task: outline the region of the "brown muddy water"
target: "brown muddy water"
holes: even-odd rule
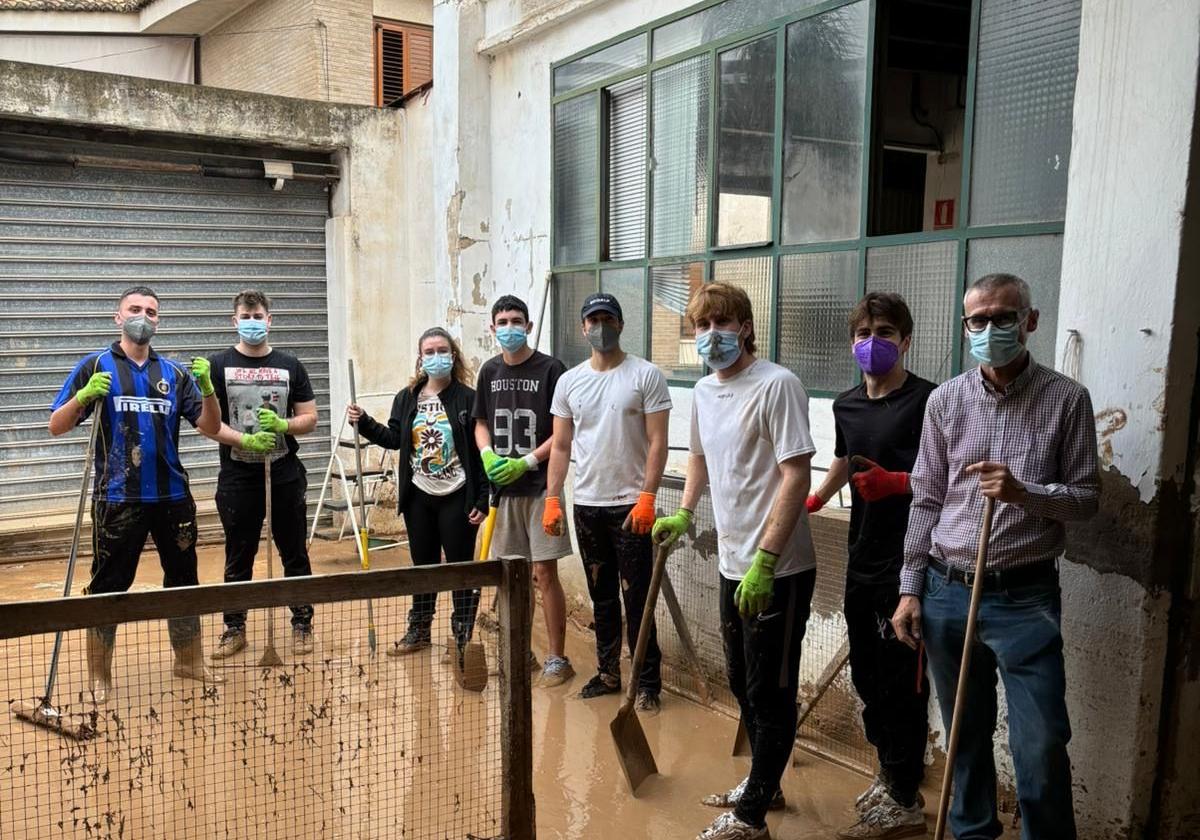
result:
[[[5,716],[0,721],[0,837],[6,838],[368,838],[491,838],[499,835],[500,751],[496,680],[480,695],[461,690],[440,658],[450,603],[442,594],[432,648],[406,657],[365,656],[365,610],[361,603],[317,607],[315,653],[306,657],[293,655],[286,610],[275,611],[276,645],[285,665],[268,671],[254,667],[265,643],[266,616],[250,614],[248,650],[221,664],[226,683],[208,687],[172,677],[170,647],[162,621],[120,628],[114,664],[115,697],[95,716],[100,738],[82,745]],[[539,838],[692,838],[719,813],[698,803],[704,795],[734,786],[747,771],[747,760],[730,756],[736,720],[668,693],[660,715],[641,719],[661,772],[631,798],[617,762],[608,726],[621,702],[614,695],[584,702],[574,696],[593,670],[590,636],[572,627],[567,652],[580,675],[563,687],[534,690],[534,768]],[[771,836],[780,840],[829,838],[852,821],[852,802],[868,779],[800,752],[800,762],[782,780],[788,808],[769,817]],[[10,701],[40,695],[52,636],[0,642],[0,699]],[[0,601],[57,597],[65,567],[60,561],[0,566]],[[68,711],[87,711],[83,634],[68,634],[56,701]],[[403,634],[408,598],[374,602],[381,647]],[[357,564],[350,541],[313,545],[316,573],[353,570]],[[202,547],[200,580],[219,581],[223,559],[220,546]],[[158,586],[161,574],[152,551],[145,556],[134,588]],[[219,615],[203,618],[205,645],[210,653],[222,628]],[[403,551],[372,555],[378,568],[408,563]],[[544,652],[540,615],[534,629],[534,650]],[[932,808],[937,792],[925,791]]]

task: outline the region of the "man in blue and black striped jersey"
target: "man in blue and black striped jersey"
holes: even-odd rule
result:
[[[159,300],[150,288],[141,286],[128,289],[121,297],[114,319],[122,336],[107,349],[89,354],[74,368],[53,404],[48,430],[56,436],[72,430],[98,409],[99,429],[94,466],[95,477],[92,512],[94,553],[87,595],[127,591],[133,581],[147,535],[153,535],[164,574],[163,587],[197,585],[196,509],[178,453],[181,417],[202,432],[213,434],[220,428],[220,412],[206,359],[193,359],[190,370],[157,354],[149,344],[159,321]],[[169,635],[175,652],[174,675],[209,682],[221,681],[205,665],[199,618],[193,617],[168,620]],[[105,703],[111,691],[111,667],[116,628],[111,626],[91,629],[87,635],[88,674],[96,703]]]

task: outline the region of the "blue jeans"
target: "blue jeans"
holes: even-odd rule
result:
[[[1008,708],[1009,743],[1015,769],[1024,840],[1073,840],[1076,836],[1072,799],[1071,770],[1067,749],[1071,733],[1065,701],[1065,678],[1061,631],[1061,596],[1057,581],[982,593],[954,772],[953,796],[948,824],[957,840],[994,840],[1003,832],[997,814],[993,735],[997,720],[997,669],[1004,682]],[[922,604],[923,628],[930,673],[936,686],[946,733],[950,730],[971,591],[931,569],[927,573]]]

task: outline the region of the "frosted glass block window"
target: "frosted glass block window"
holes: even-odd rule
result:
[[[816,5],[823,0],[728,0],[655,29],[653,41],[653,59],[657,61],[678,53],[725,37],[795,13]]]
[[[708,148],[710,113],[710,80],[712,63],[709,54],[702,54],[655,72],[653,77],[652,254],[656,256],[697,253],[704,249],[707,226],[708,182]]]
[[[776,35],[772,34],[719,54],[719,98],[717,152],[717,246],[771,242],[773,154],[775,130]]]
[[[642,66],[646,62],[647,50],[647,35],[642,33],[556,68],[554,72],[554,95],[557,96],[598,81],[607,77]]]
[[[956,241],[873,248],[867,253],[866,292],[885,291],[900,294],[908,304],[914,320],[914,329],[911,347],[906,360],[908,370],[937,384],[951,377],[953,368],[953,347],[961,328],[957,317],[957,301],[960,291]]]
[[[621,338],[621,346],[625,351],[644,357],[646,353],[645,344],[645,298],[646,290],[644,269],[638,267],[606,270],[600,271],[600,290],[615,296],[621,305],[625,323]]]
[[[554,150],[553,173],[555,189],[554,224],[555,249],[554,265],[569,265],[593,262],[597,259],[598,233],[598,137],[599,125],[598,94],[594,93],[556,104],[554,111]]]
[[[1078,50],[1081,0],[982,0],[979,35],[969,223],[976,225],[1060,220],[1064,218]]]
[[[768,256],[718,261],[713,264],[712,279],[728,283],[746,291],[750,299],[753,313],[758,358],[774,359],[774,348],[772,326],[771,292],[773,283],[772,258]]]
[[[866,50],[869,20],[867,3],[861,2],[791,24],[787,29],[783,176],[782,241],[787,244],[853,239],[859,235],[866,80]]]
[[[847,320],[851,309],[858,300],[858,251],[838,251],[780,256],[778,361],[798,375],[806,388],[811,391],[839,392],[853,386],[857,380],[857,370],[853,360]]]
[[[589,294],[597,291],[596,274],[591,271],[556,274],[553,279],[554,301],[554,342],[553,347],[555,355],[570,367],[590,357],[590,346],[581,331],[580,312],[583,302]]]
[[[638,259],[645,256],[646,185],[646,137],[647,121],[644,77],[639,77],[606,89],[606,102],[608,121],[607,200],[608,260]]]
[[[1062,255],[1062,235],[1044,235],[973,240],[968,243],[967,264],[968,286],[986,274],[1001,273],[1015,274],[1025,280],[1031,287],[1033,306],[1039,310],[1039,322],[1036,330],[1028,336],[1027,347],[1038,362],[1048,367],[1054,367],[1056,360],[1056,335]],[[964,370],[977,365],[968,352],[964,337],[962,364]]]
[[[684,313],[692,296],[703,284],[703,263],[688,263],[676,265],[650,267],[651,304],[650,345],[650,360],[662,369],[668,377],[673,379],[696,380],[703,374],[702,366],[695,349],[694,333]]]

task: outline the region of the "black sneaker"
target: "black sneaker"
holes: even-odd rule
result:
[[[427,630],[410,627],[402,638],[396,642],[393,648],[386,651],[388,656],[400,656],[413,653],[431,646],[431,633]]]
[[[661,699],[659,693],[646,690],[640,690],[637,695],[635,706],[636,710],[640,713],[648,715],[657,715],[661,710]]]
[[[581,699],[590,699],[605,695],[620,693],[621,687],[620,678],[603,672],[599,672],[585,684],[578,694]]]

